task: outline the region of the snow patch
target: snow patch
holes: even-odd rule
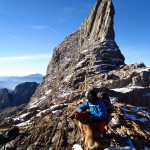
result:
[[[76,144],[74,144],[72,148],[72,149],[77,150],[82,150],[84,149],[80,146],[82,145]]]
[[[80,53],[83,54],[88,52],[88,50],[84,50]]]
[[[34,102],[30,102],[29,105],[28,109],[34,108],[38,106],[42,101],[46,99],[46,96],[44,96],[39,99],[35,99]]]
[[[126,93],[132,91],[134,89],[126,88],[118,88],[114,89],[110,89],[117,92]]]
[[[36,113],[36,117],[40,117],[42,114],[47,112],[50,111],[51,108],[47,108],[49,109],[46,109],[42,111],[40,111],[37,115]]]
[[[107,148],[103,150],[135,150],[137,149],[133,149],[128,146],[121,148]]]
[[[25,118],[29,113],[30,112],[23,114],[22,115],[18,117],[13,119],[15,122],[15,120],[19,120]]]
[[[20,123],[15,126],[19,126],[18,127],[29,125],[32,124],[29,119],[28,121]]]
[[[47,95],[50,93],[51,93],[52,89],[49,90],[44,93]]]
[[[60,112],[62,110],[54,110],[60,106],[66,105],[68,104],[57,104],[55,105],[54,105],[49,108],[39,112],[39,113],[35,115],[38,117],[42,116],[41,115],[50,111],[52,111],[52,113],[57,113],[59,111]]]
[[[121,88],[111,89],[112,90],[118,92],[125,93],[133,91],[135,89],[144,89],[144,87],[138,86],[132,86],[130,87]]]
[[[64,82],[68,82],[72,76],[74,74],[69,74],[71,75],[66,76],[64,80]]]
[[[62,98],[69,95],[75,91],[71,88],[68,88],[66,89],[62,91],[61,90],[61,94],[59,94],[58,98]]]
[[[61,110],[56,110],[51,112],[54,114],[58,112],[61,112]]]
[[[80,67],[85,61],[86,60],[81,60],[83,61],[78,62],[76,66],[76,67]]]
[[[116,118],[112,118],[110,122],[111,123],[114,125],[117,125],[118,124],[116,120],[114,119]]]
[[[144,72],[142,71],[150,72],[150,68],[138,68],[137,67],[136,72],[139,73]]]

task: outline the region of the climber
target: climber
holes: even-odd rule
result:
[[[87,99],[87,101],[85,102],[77,108],[78,112],[80,113],[84,113],[85,111],[89,111],[90,118],[91,120],[95,125],[98,129],[100,133],[100,136],[103,137],[104,137],[105,131],[105,126],[107,122],[106,119],[107,121],[108,114],[107,109],[105,104],[102,100],[98,98],[96,92],[94,90],[90,90],[86,92],[85,95]]]

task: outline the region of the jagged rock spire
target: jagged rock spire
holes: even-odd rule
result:
[[[86,19],[83,23],[80,28],[80,31],[84,33],[84,37],[92,39],[94,41],[98,40],[102,41],[107,40],[114,40],[114,33],[113,22],[114,16],[115,10],[114,12],[114,7],[111,0],[98,0],[96,4]]]
[[[77,31],[70,35],[60,44],[55,48],[51,62],[48,67],[47,70],[47,74],[51,74],[55,72],[57,72],[63,69],[64,68],[68,67],[72,70],[79,60],[81,56],[82,51],[87,50],[90,52],[95,46],[99,47],[99,51],[100,51],[100,47],[101,49],[103,48],[99,45],[103,42],[107,42],[108,43],[102,44],[107,46],[110,50],[114,49],[119,47],[115,44],[114,37],[114,30],[113,26],[114,12],[114,8],[111,0],[99,0],[91,11],[88,16]],[[115,58],[114,55],[110,57],[114,58],[114,60],[119,59],[120,59],[120,62],[116,65],[120,65],[124,64],[124,58],[118,49],[118,58]],[[71,65],[68,65],[68,60]]]
[[[124,65],[124,57],[121,52],[114,40],[114,30],[113,25],[114,13],[114,7],[111,0],[98,0],[95,5],[85,20],[81,25],[78,30],[66,37],[54,50],[52,58],[47,68],[47,72],[43,82],[38,89],[35,95],[38,97],[42,97],[45,93],[45,91],[49,91],[47,95],[53,95],[53,99],[60,97],[67,91],[67,95],[73,92],[72,89],[86,89],[85,83],[92,77],[94,82],[94,76],[98,74],[107,73],[112,70],[118,69],[122,65]]]

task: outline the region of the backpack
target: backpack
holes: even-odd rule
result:
[[[105,100],[103,99],[102,99],[106,106],[108,113],[109,114],[111,114],[113,111],[113,107],[111,103],[109,98]]]
[[[100,95],[101,100],[105,103],[108,113],[109,114],[113,112],[113,107],[110,100],[109,96],[106,94],[108,93],[102,92]]]

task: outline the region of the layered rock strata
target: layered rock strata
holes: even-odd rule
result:
[[[47,68],[47,72],[43,82],[39,87],[31,101],[33,102],[38,100],[39,101],[43,101],[43,96],[48,99],[57,100],[64,95],[68,95],[72,93],[72,91],[80,89],[80,83],[86,82],[87,78],[89,78],[98,74],[104,73],[108,73],[109,71],[119,69],[124,63],[124,57],[121,52],[114,39],[115,35],[113,25],[114,13],[115,13],[113,4],[112,4],[111,0],[101,0],[98,1],[85,20],[81,25],[78,30],[73,33],[64,39],[54,50],[52,58]]]

